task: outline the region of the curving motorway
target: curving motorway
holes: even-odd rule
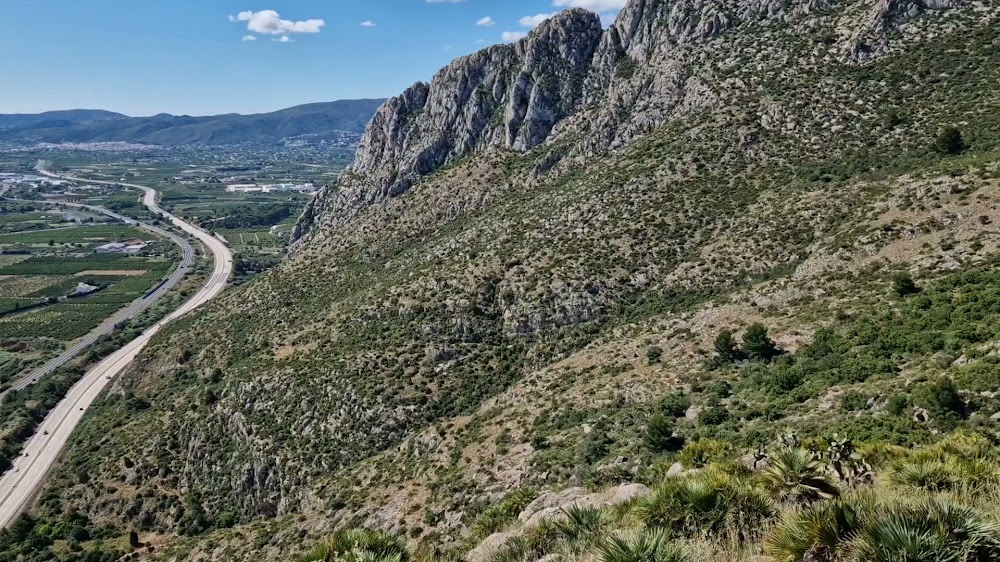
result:
[[[132,341],[91,368],[39,426],[36,434],[25,444],[23,456],[14,461],[14,467],[0,478],[0,526],[7,528],[30,503],[42,484],[74,430],[88,409],[114,377],[121,373],[163,326],[211,300],[224,289],[233,269],[233,256],[228,247],[220,240],[209,233],[164,211],[156,203],[156,191],[146,186],[116,182],[97,181],[52,174],[39,167],[38,171],[41,175],[84,183],[107,185],[138,189],[144,192],[143,202],[152,212],[160,214],[176,226],[200,240],[214,256],[213,272],[204,286],[190,299],[172,313],[149,328]]]

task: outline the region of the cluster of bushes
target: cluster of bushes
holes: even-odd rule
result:
[[[767,328],[759,323],[754,323],[746,329],[742,337],[742,343],[737,342],[731,330],[723,330],[717,337],[714,343],[715,354],[710,365],[712,367],[722,367],[739,361],[746,360],[761,362],[769,362],[783,353],[769,336]]]
[[[722,331],[715,343],[715,353],[708,370],[694,377],[690,400],[700,408],[697,427],[681,424],[670,435],[687,439],[711,437],[749,446],[760,434],[746,431],[754,427],[772,433],[794,416],[798,417],[791,429],[808,433],[829,423],[810,416],[810,407],[833,387],[843,388],[839,401],[843,430],[862,440],[885,440],[899,444],[927,442],[935,431],[947,431],[972,423],[972,414],[985,408],[988,415],[997,406],[979,394],[1000,385],[999,362],[982,347],[995,337],[994,319],[1000,312],[1000,299],[994,289],[1000,277],[992,265],[946,276],[919,288],[906,276],[894,277],[894,292],[904,297],[889,309],[852,316],[842,315],[834,324],[816,331],[811,340],[791,354],[780,352],[762,326],[750,326],[738,344],[732,331]],[[921,374],[906,385],[895,382],[904,365],[926,365]],[[663,436],[668,428],[663,419],[650,417],[650,424]],[[653,441],[646,442],[652,452],[670,451]],[[873,393],[865,389],[875,383],[883,390]],[[955,364],[955,359],[965,356],[964,364]]]
[[[56,560],[63,562],[112,562],[120,559],[126,552],[118,546],[107,541],[113,534],[112,530],[94,525],[86,516],[74,511],[63,515],[57,519],[34,518],[23,514],[8,528],[0,530],[0,560],[17,560],[23,562],[38,562]]]
[[[732,457],[680,475],[664,477],[648,494],[615,507],[599,508],[575,506],[503,540],[486,557],[491,562],[532,562],[544,559],[595,560],[602,562],[739,560],[762,555],[775,562],[925,562],[955,560],[982,562],[1000,559],[1000,525],[989,505],[1000,489],[1000,458],[991,440],[977,434],[957,433],[937,445],[913,450],[878,443],[853,449],[847,442],[832,442],[828,453],[808,449],[808,445],[784,441],[768,452],[765,465],[755,470]],[[459,560],[489,533],[517,530],[520,524],[512,514],[499,520],[490,514],[488,529],[479,529],[464,546],[452,551],[408,551],[399,537],[370,531],[344,531],[300,560],[307,562],[334,560],[352,561]],[[512,494],[486,513],[513,513],[523,507],[526,495]]]
[[[690,399],[682,392],[677,392],[664,397],[656,407],[656,411],[649,420],[644,437],[645,442],[649,449],[655,452],[663,452],[678,451],[684,446],[684,439],[678,435],[676,427],[677,419],[684,416],[690,406]]]
[[[405,540],[400,537],[383,532],[361,529],[348,529],[336,533],[328,542],[318,545],[310,552],[298,558],[299,562],[406,562],[411,558]]]

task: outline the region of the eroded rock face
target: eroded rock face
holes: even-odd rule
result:
[[[735,28],[757,25],[763,30],[780,23],[794,22],[809,34],[809,16],[850,0],[630,0],[609,28],[603,31],[597,15],[578,8],[555,15],[518,43],[494,46],[454,61],[438,72],[430,83],[418,83],[382,105],[363,136],[354,164],[336,185],[323,189],[306,208],[291,236],[298,241],[326,227],[340,226],[367,206],[404,193],[422,177],[470,154],[493,150],[527,151],[563,138],[569,147],[551,153],[536,171],[543,174],[565,156],[590,156],[625,145],[673,119],[720,107],[720,94],[710,80],[690,72],[691,62],[706,54],[699,46],[715,41]],[[963,4],[964,0],[854,0],[838,40],[846,58],[860,63],[889,51],[889,31],[922,14]]]
[[[876,0],[859,22],[846,47],[848,56],[855,60],[861,61],[870,60],[886,53],[889,48],[889,34],[891,30],[896,29],[913,19],[929,12],[939,11],[964,5],[966,0]]]
[[[454,61],[437,73],[430,84],[416,83],[401,95],[387,101],[374,117],[362,139],[354,165],[338,187],[320,195],[303,216],[302,225],[306,229],[325,211],[336,213],[333,223],[350,217],[357,208],[404,192],[419,178],[458,158],[477,150],[489,148],[527,151],[544,142],[556,124],[579,108],[583,97],[583,85],[595,51],[603,35],[599,17],[585,10],[573,9],[559,14],[543,23],[527,38],[514,44],[494,46]]]

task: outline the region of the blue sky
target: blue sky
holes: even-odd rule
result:
[[[56,109],[83,108],[109,109],[132,115],[149,115],[161,112],[197,115],[234,112],[247,113],[269,111],[302,103],[394,95],[416,81],[429,79],[437,69],[456,57],[524,34],[542,16],[573,6],[593,9],[610,21],[626,0],[2,0],[5,26],[0,43],[0,113],[31,113]]]

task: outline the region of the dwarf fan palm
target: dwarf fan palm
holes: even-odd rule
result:
[[[779,500],[789,500],[797,502],[806,502],[832,498],[839,495],[840,491],[820,461],[816,459],[810,451],[800,448],[788,448],[779,451],[771,456],[768,468],[761,473],[759,477],[761,483],[773,497]]]
[[[631,533],[616,533],[604,541],[597,549],[599,562],[687,562],[690,558],[683,549],[669,543],[666,532],[659,530],[645,530]]]

